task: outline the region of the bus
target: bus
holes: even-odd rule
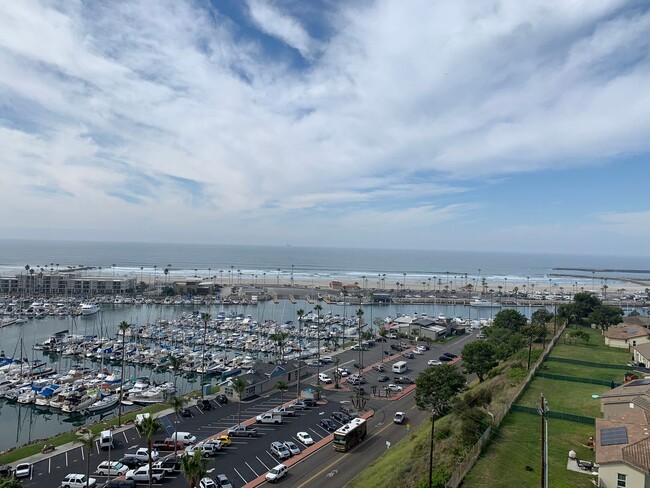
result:
[[[395,373],[402,373],[407,371],[408,367],[407,362],[405,361],[399,361],[395,363],[394,363],[392,367],[392,371]]]
[[[333,446],[335,451],[346,452],[363,440],[367,433],[367,423],[365,419],[361,418],[355,418],[334,432],[333,437]]]

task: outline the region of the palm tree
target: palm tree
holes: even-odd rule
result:
[[[321,367],[320,359],[321,355],[320,340],[320,329],[321,325],[320,320],[320,313],[323,307],[319,304],[316,304],[314,308],[317,312],[317,358],[318,362],[317,369],[317,384],[321,383],[319,379],[320,373],[320,365]]]
[[[303,318],[305,314],[304,310],[302,308],[297,310],[296,314],[297,312],[299,322],[298,343],[299,351],[297,371],[297,388],[296,386],[297,391],[296,395],[298,399],[300,396],[300,370],[302,354],[301,336],[302,332],[302,324]]]
[[[202,365],[201,388],[201,399],[205,398],[204,397],[205,369],[205,347],[207,331],[207,327],[208,323],[211,319],[211,315],[207,312],[200,315],[204,323],[204,327],[202,349]]]
[[[361,336],[361,332],[363,325],[362,319],[364,312],[362,309],[358,309],[356,312],[358,319],[358,325],[357,329],[358,333],[359,358],[358,369],[358,373],[359,377],[361,377],[363,366],[362,361],[363,359],[361,341],[362,337]],[[360,387],[357,391],[359,392],[358,395],[360,395]]]
[[[121,427],[121,423],[122,413],[123,408],[122,404],[124,388],[124,380],[125,358],[125,334],[129,327],[129,325],[126,321],[122,321],[119,325],[119,331],[122,336],[122,348],[121,371],[120,392],[119,396],[118,417],[118,427]]]
[[[181,459],[181,471],[189,484],[190,488],[195,488],[197,484],[206,474],[206,470],[208,461],[201,454],[200,450],[198,450],[191,456],[183,456]]]
[[[169,357],[170,368],[173,372],[173,377],[174,389],[176,389],[176,385],[177,377],[181,368],[184,363],[184,359],[175,355],[171,354]]]
[[[137,426],[137,430],[141,436],[146,438],[148,450],[149,483],[149,488],[152,486],[152,459],[151,455],[153,447],[153,438],[157,433],[163,429],[162,423],[157,419],[151,416],[147,416]]]
[[[382,363],[384,360],[385,355],[384,352],[384,345],[386,341],[387,335],[388,337],[388,332],[385,328],[381,328],[379,332],[379,336],[382,337]]]
[[[14,476],[10,476],[12,477],[5,479],[1,479],[0,477],[0,488],[22,488],[23,486],[20,481],[18,481]]]
[[[280,348],[281,363],[284,363],[284,345],[286,344],[286,340],[289,336],[289,334],[285,332],[278,332],[270,335],[269,337],[272,341],[276,343],[276,347]]]
[[[179,397],[173,394],[168,400],[168,404],[174,411],[176,419],[176,424],[180,423],[179,422],[179,415],[184,406],[187,402],[187,399],[183,397]],[[174,443],[174,454],[176,457],[177,451],[177,441],[175,438]],[[174,430],[178,430],[177,428]]]
[[[93,433],[88,429],[80,429],[79,433],[78,431],[79,436],[74,442],[79,443],[86,448],[86,458],[87,462],[86,469],[86,488],[90,487],[89,486],[90,466],[91,457],[93,450],[95,446],[95,438]]]
[[[288,384],[286,382],[279,380],[275,385],[275,389],[277,389],[280,393],[281,400],[281,404],[283,404],[283,398],[284,390],[285,392],[288,388]]]
[[[237,393],[239,399],[238,418],[238,427],[241,423],[241,411],[242,395],[248,384],[246,380],[240,377],[236,377],[232,382],[232,386],[233,390]]]

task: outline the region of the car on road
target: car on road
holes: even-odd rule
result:
[[[328,375],[324,373],[320,373],[319,376],[318,375],[320,381],[326,384],[331,384],[333,381]]]
[[[324,364],[329,364],[333,362],[333,360],[331,356],[322,356],[321,358],[321,362]]]
[[[422,355],[424,354],[423,350],[422,350],[418,348],[417,348],[412,351],[412,354]]]
[[[386,382],[390,379],[388,375],[380,375],[377,380],[379,382]]]
[[[349,416],[342,412],[333,411],[331,415],[332,418],[342,423],[347,423],[351,420]]]
[[[287,468],[284,464],[279,464],[273,468],[266,474],[265,478],[268,482],[272,483],[276,482],[282,478],[287,474]]]
[[[337,430],[337,426],[336,425],[331,419],[325,418],[320,420],[320,425],[324,428],[329,431],[333,431]]]
[[[97,482],[95,478],[90,478],[86,479],[86,474],[67,474],[61,483],[61,488],[86,488],[87,486],[91,488],[96,486]]]
[[[234,488],[233,484],[230,481],[226,475],[222,473],[223,474],[217,474],[216,479],[217,485],[221,488]]]
[[[422,351],[425,351],[430,349],[429,345],[427,344],[421,344],[417,346],[417,350],[418,349]]]
[[[141,466],[147,462],[140,459],[132,455],[127,455],[118,460],[121,464],[127,465],[126,466],[130,469],[134,469]]]
[[[112,476],[121,476],[125,474],[129,469],[127,466],[117,461],[102,461],[97,467],[96,471],[99,475],[103,476],[107,475]]]
[[[405,352],[401,355],[405,358],[408,359],[414,359],[415,357],[415,355],[411,352]]]
[[[292,456],[299,454],[300,454],[301,450],[300,449],[294,442],[290,441],[284,441],[283,443],[285,446],[289,451]]]
[[[430,366],[435,366],[440,365],[443,363],[439,360],[435,359],[431,359],[427,361],[427,365]]]
[[[402,424],[406,418],[406,416],[404,412],[396,412],[393,419],[393,422],[397,424]]]
[[[306,432],[298,432],[297,435],[298,440],[306,446],[313,445],[314,441],[310,435]]]
[[[17,478],[21,478],[28,477],[31,475],[32,471],[32,465],[28,463],[21,463],[17,465],[14,471],[14,476]]]
[[[270,446],[270,450],[273,455],[282,460],[290,458],[291,454],[288,448],[282,443],[278,441],[273,441]]]
[[[393,392],[402,392],[404,388],[395,384],[390,384],[386,387],[388,391]]]
[[[454,359],[458,358],[458,355],[452,354],[454,353],[446,352],[442,354],[452,359]]]
[[[218,486],[216,482],[209,477],[205,477],[200,480],[199,484],[199,488],[218,488]]]
[[[323,364],[322,363],[322,362],[317,359],[313,359],[307,362],[307,364],[308,367],[317,367]]]
[[[229,402],[228,398],[224,395],[223,394],[219,394],[215,396],[214,400],[218,403],[224,405],[224,404],[228,404]]]
[[[383,372],[385,371],[385,367],[381,364],[376,364],[374,365],[373,366],[373,370],[374,370],[378,372]]]

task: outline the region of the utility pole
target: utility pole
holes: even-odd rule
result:
[[[548,488],[548,411],[547,403],[542,393],[540,401],[540,406],[538,407],[538,411],[541,417],[541,460],[542,464],[541,475],[541,488]]]

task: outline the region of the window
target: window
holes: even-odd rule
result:
[[[627,481],[627,475],[625,474],[617,473],[617,483],[616,487],[619,488],[626,488],[627,486],[626,479]]]

